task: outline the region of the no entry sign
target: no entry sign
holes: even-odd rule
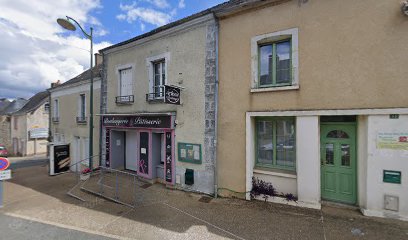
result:
[[[9,160],[6,158],[0,157],[0,171],[6,170],[8,168],[10,164]]]

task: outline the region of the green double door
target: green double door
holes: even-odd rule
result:
[[[322,199],[349,204],[356,204],[356,165],[356,130],[354,124],[321,124],[321,189]]]

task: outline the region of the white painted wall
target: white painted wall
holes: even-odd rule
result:
[[[366,208],[367,204],[367,140],[368,128],[367,121],[368,117],[365,115],[359,115],[357,121],[357,188],[358,204],[362,209]]]
[[[374,216],[398,218],[408,221],[408,150],[379,149],[377,146],[377,135],[379,132],[396,133],[408,133],[408,115],[400,115],[399,119],[390,119],[388,115],[373,115],[368,116],[368,120],[367,165],[367,203],[366,208],[362,210],[365,215]],[[400,184],[383,183],[383,170],[392,170],[401,171],[402,177],[402,183]],[[384,195],[390,195],[399,197],[399,212],[384,210]]]
[[[296,147],[297,171],[297,178],[298,200],[307,204],[309,204],[313,207],[320,208],[320,139],[319,116],[298,116],[296,119],[296,141],[297,149]]]

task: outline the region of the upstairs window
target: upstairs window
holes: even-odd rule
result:
[[[60,100],[56,99],[54,101],[53,107],[53,111],[52,118],[53,122],[59,122],[59,101]]]
[[[86,123],[86,96],[85,94],[81,94],[79,95],[78,104],[78,109],[77,122],[80,123]]]
[[[251,39],[251,61],[252,75],[251,92],[273,91],[280,90],[299,89],[298,54],[298,29],[296,28],[290,29],[256,36]]]
[[[133,89],[132,72],[132,68],[125,68],[127,69],[123,69],[119,70],[119,96],[128,96],[133,95]]]
[[[291,71],[291,39],[286,40],[272,43],[259,46],[259,87],[283,86],[287,86],[292,84]]]
[[[155,98],[163,98],[164,96],[164,86],[166,82],[166,64],[164,59],[158,61],[153,63],[153,92],[152,92]]]

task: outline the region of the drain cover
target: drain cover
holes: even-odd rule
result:
[[[150,187],[151,186],[153,185],[151,184],[147,183],[143,185],[142,184],[141,188],[146,189]]]
[[[207,196],[202,196],[199,200],[199,202],[208,203],[212,200],[212,198]]]

